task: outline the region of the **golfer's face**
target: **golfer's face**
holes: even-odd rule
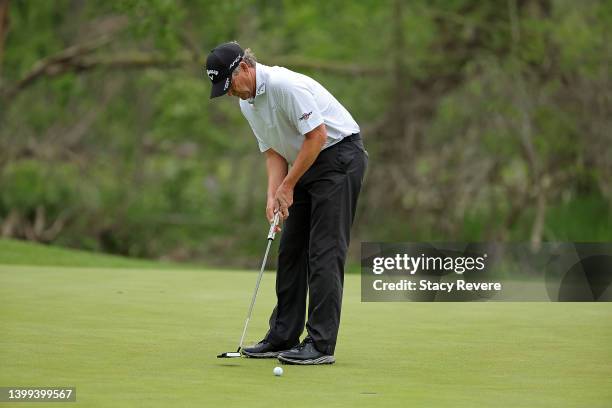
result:
[[[247,69],[242,69],[236,74],[232,74],[232,80],[230,88],[227,94],[230,96],[235,96],[240,98],[244,100],[248,99],[252,97],[251,93],[251,89],[250,78]]]

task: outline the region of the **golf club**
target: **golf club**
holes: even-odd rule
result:
[[[273,221],[270,228],[267,239],[269,239],[263,260],[260,271],[258,275],[254,292],[252,298],[239,344],[239,346],[236,352],[225,352],[218,355],[217,358],[234,358],[241,357],[240,351],[242,348],[244,339],[251,316],[258,291],[270,248],[276,234],[276,228],[278,225],[280,220],[280,216],[279,212],[275,212]]]

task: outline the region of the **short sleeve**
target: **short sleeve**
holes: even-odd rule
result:
[[[288,116],[289,121],[294,124],[299,133],[303,135],[311,131],[324,122],[323,118],[313,95],[308,88],[301,84],[293,84],[289,87],[284,89],[283,101],[282,108]]]

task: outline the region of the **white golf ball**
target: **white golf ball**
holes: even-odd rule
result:
[[[273,374],[276,376],[282,376],[283,372],[283,370],[282,368],[277,366],[273,370]]]

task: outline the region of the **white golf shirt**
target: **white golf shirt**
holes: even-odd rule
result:
[[[327,140],[323,148],[327,148],[339,142],[345,137],[360,131],[359,127],[348,111],[321,85],[311,78],[284,68],[276,66],[272,67],[256,63],[256,96],[248,101],[240,99],[240,108],[256,136],[261,153],[272,148],[290,163],[294,162],[305,138],[305,134],[324,123],[327,131]]]

